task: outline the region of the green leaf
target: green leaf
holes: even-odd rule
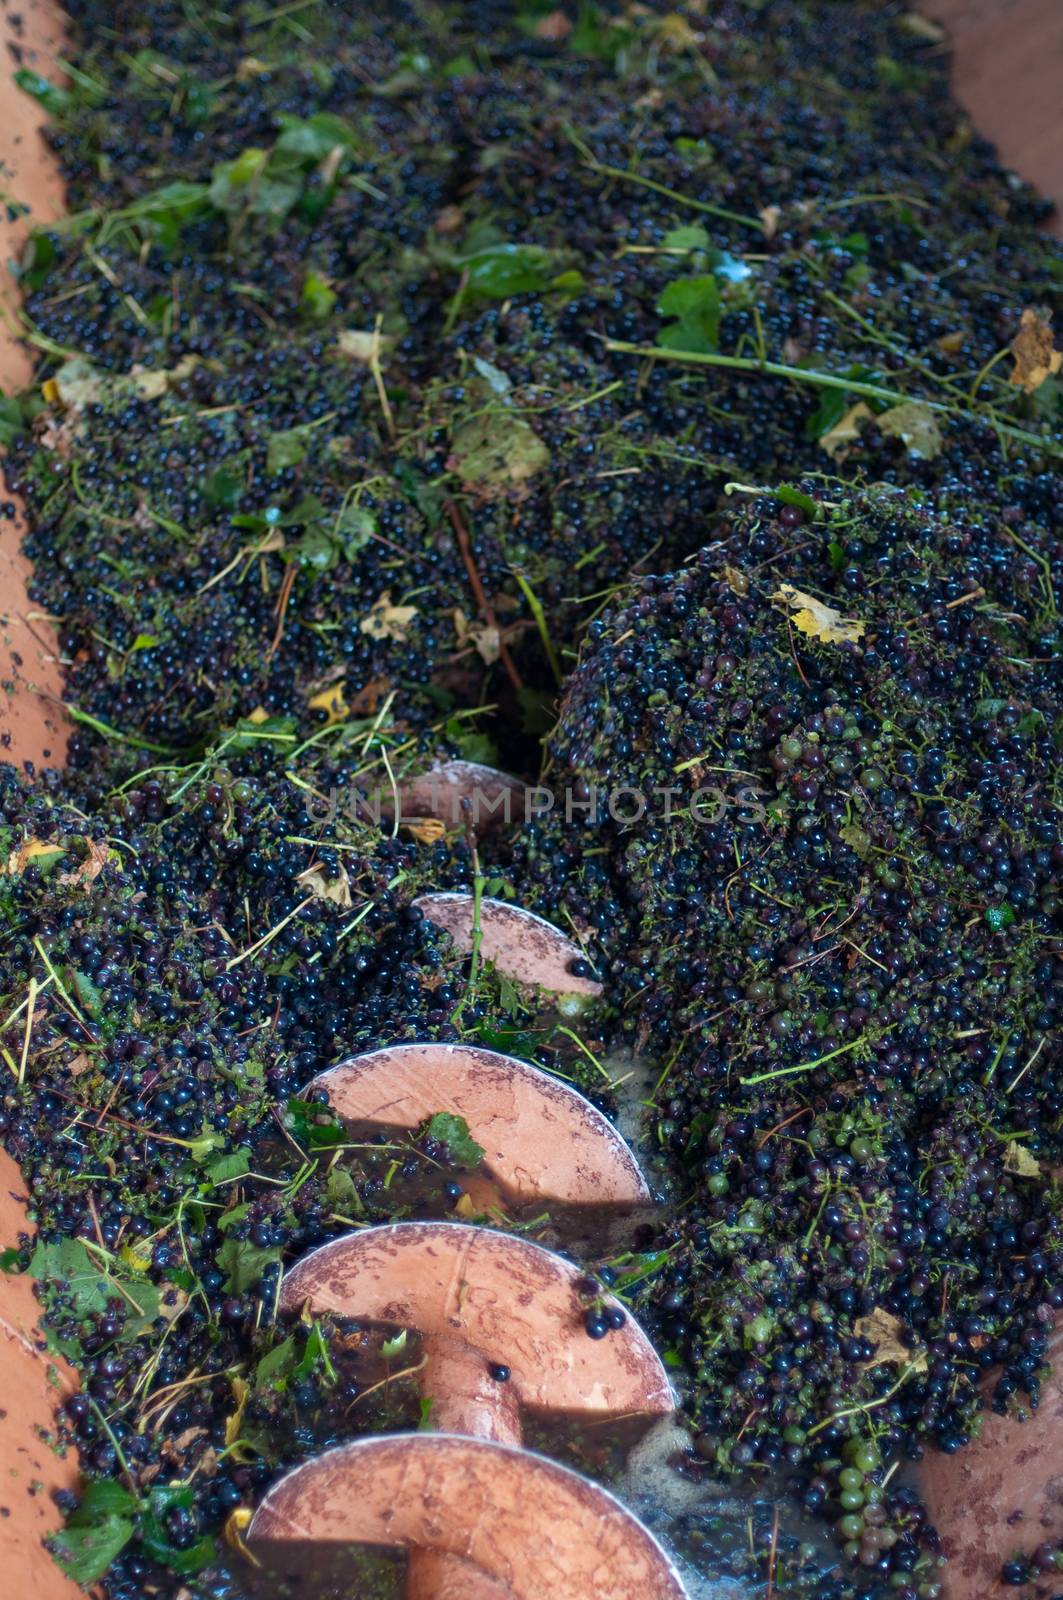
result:
[[[327,572],[334,564],[337,558],[337,548],[329,533],[318,525],[312,525],[289,550],[289,557],[298,564],[319,573]]]
[[[275,476],[285,469],[302,461],[308,452],[310,445],[309,431],[304,425],[296,428],[271,433],[268,438],[266,469],[271,476]]]
[[[405,1349],[408,1341],[408,1330],[402,1329],[397,1334],[383,1342],[381,1346],[381,1356],[385,1361],[389,1361],[395,1357],[401,1355]]]
[[[977,701],[973,709],[973,714],[976,719],[995,719],[1012,704],[1011,700],[1000,698],[988,698]]]
[[[24,246],[17,274],[19,283],[27,288],[34,289],[40,288],[46,279],[56,257],[55,244],[47,232],[37,229],[30,234]]]
[[[75,97],[67,90],[52,84],[47,78],[27,68],[21,68],[13,74],[13,80],[18,88],[36,100],[51,117],[61,117],[75,105]]]
[[[316,271],[309,270],[304,280],[300,296],[300,308],[304,314],[314,320],[324,320],[331,314],[338,297],[327,278]]]
[[[313,1102],[308,1102],[295,1097],[287,1099],[283,1119],[286,1127],[305,1149],[328,1148],[343,1142],[345,1133],[329,1107]]]
[[[70,975],[77,998],[91,1017],[96,1018],[102,1015],[104,1008],[104,1000],[102,992],[88,976],[75,969],[70,969]]]
[[[289,1335],[259,1360],[255,1369],[253,1385],[256,1389],[278,1387],[292,1372],[296,1363],[295,1335]]]
[[[135,1496],[120,1484],[112,1480],[92,1479],[87,1482],[78,1507],[68,1519],[67,1527],[88,1527],[109,1515],[134,1515],[138,1503]]]
[[[143,237],[159,244],[164,251],[172,252],[179,246],[184,228],[210,213],[210,191],[207,185],[179,179],[139,197],[122,210],[121,216],[134,224]]]
[[[354,505],[347,505],[341,510],[334,527],[334,536],[339,539],[348,560],[352,560],[371,540],[378,528],[377,519],[373,511]]]
[[[134,1536],[134,1523],[126,1517],[112,1515],[102,1517],[91,1526],[83,1527],[69,1526],[52,1535],[49,1544],[54,1559],[67,1576],[79,1585],[88,1586],[99,1580]]]
[[[25,431],[26,421],[21,402],[15,397],[10,397],[0,394],[0,447],[6,448]]]
[[[471,728],[462,719],[454,717],[448,720],[444,729],[444,734],[449,743],[453,745],[458,755],[466,761],[492,766],[497,765],[499,758],[497,747],[489,735]]]
[[[283,130],[276,143],[276,150],[304,158],[311,163],[317,163],[338,147],[352,151],[358,144],[357,136],[350,123],[340,116],[322,111],[306,119],[283,113],[279,114],[278,120]]]
[[[488,246],[459,261],[466,276],[466,292],[486,298],[504,299],[516,294],[542,291],[547,287],[551,274],[552,253],[544,247],[530,244],[501,243]]]
[[[314,1321],[306,1337],[306,1343],[303,1353],[294,1370],[294,1378],[301,1380],[316,1374],[329,1383],[336,1382],[336,1372],[330,1357],[327,1341],[318,1322]]]
[[[302,195],[305,179],[303,159],[291,152],[250,147],[233,160],[216,165],[213,170],[209,193],[211,205],[232,219],[248,213],[278,221],[286,217]]]
[[[340,1214],[360,1216],[364,1208],[352,1172],[341,1166],[335,1166],[329,1172],[326,1187],[326,1193],[329,1204]]]
[[[205,1178],[214,1186],[231,1181],[247,1173],[250,1168],[250,1160],[248,1152],[244,1149],[239,1149],[233,1152],[220,1157],[205,1168]]]
[[[718,336],[722,310],[719,284],[715,276],[703,275],[693,278],[679,279],[668,285],[657,302],[657,311],[662,316],[676,318],[659,331],[656,342],[660,347],[692,353],[712,353],[718,349]]]
[[[122,1296],[135,1304],[141,1315],[139,1321],[127,1322],[126,1329],[130,1336],[149,1327],[159,1315],[160,1295],[155,1285],[143,1280],[118,1274],[100,1265],[83,1240],[67,1238],[58,1241],[37,1243],[27,1269],[30,1275],[40,1280],[43,1297],[48,1304],[56,1295],[68,1298],[77,1316],[89,1316],[105,1310],[109,1301],[118,1295],[120,1285]]]
[[[139,1537],[150,1557],[177,1574],[186,1576],[195,1574],[215,1559],[217,1551],[214,1539],[205,1535],[187,1548],[177,1548],[170,1541],[165,1519],[173,1509],[190,1510],[195,1504],[195,1495],[191,1484],[174,1483],[151,1488],[146,1505],[141,1508]]]
[[[142,632],[137,634],[129,648],[129,653],[151,648],[155,646],[159,643],[158,637],[149,633]]]
[[[472,1138],[468,1124],[464,1118],[450,1112],[439,1112],[430,1117],[424,1126],[424,1134],[446,1147],[453,1161],[462,1166],[478,1167],[484,1158],[485,1150]]]
[[[244,491],[244,476],[242,472],[238,475],[229,466],[220,466],[204,480],[204,495],[208,509],[212,511],[232,512],[239,503]]]
[[[501,409],[483,412],[460,425],[452,437],[450,464],[465,483],[474,484],[485,497],[501,495],[511,488],[518,487],[547,466],[550,460],[550,450],[527,421],[511,412]]]
[[[218,1268],[226,1274],[225,1288],[228,1293],[239,1295],[245,1293],[257,1285],[266,1267],[281,1260],[280,1247],[259,1247],[252,1244],[250,1240],[227,1237],[218,1251],[216,1259]]]
[[[845,392],[833,389],[825,389],[815,409],[807,421],[805,427],[806,436],[810,438],[819,438],[828,433],[840,422],[849,407],[849,399]]]
[[[781,503],[800,508],[811,520],[815,520],[820,514],[820,508],[812,497],[790,485],[782,484],[775,489],[775,496]]]
[[[225,742],[226,752],[236,753],[253,749],[265,742],[294,743],[296,723],[293,717],[286,715],[276,715],[257,722],[249,718],[241,719],[227,736]]]
[[[695,224],[676,227],[666,233],[662,242],[664,249],[672,251],[705,251],[709,249],[711,241],[705,228]]]
[[[300,526],[305,527],[309,524],[322,521],[327,515],[324,505],[315,494],[306,494],[289,510],[280,517],[278,525],[282,527]]]
[[[22,1272],[21,1257],[21,1250],[17,1247],[8,1247],[0,1251],[0,1272],[11,1275],[16,1275]]]

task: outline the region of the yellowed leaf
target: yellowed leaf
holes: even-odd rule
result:
[[[870,858],[873,846],[870,835],[861,827],[853,822],[842,826],[839,830],[839,836],[854,852],[860,860],[866,860]]]
[[[676,54],[697,49],[701,36],[691,26],[687,19],[677,12],[671,12],[661,18],[656,31],[655,40],[662,47]]]
[[[368,615],[362,619],[359,625],[361,631],[376,639],[390,639],[402,642],[406,640],[408,625],[418,613],[418,608],[414,606],[393,605],[390,591],[385,591],[376,602]]]
[[[747,575],[738,567],[731,565],[725,565],[723,569],[724,576],[732,592],[736,595],[742,597],[746,596],[749,591],[749,581]]]
[[[877,425],[882,433],[901,438],[911,456],[926,460],[932,460],[940,454],[943,442],[941,429],[936,415],[923,403],[916,401],[907,401],[892,407],[877,418]]]
[[[765,238],[769,240],[773,238],[778,229],[782,214],[781,208],[777,205],[771,204],[760,209],[758,213],[762,226]]]
[[[867,403],[859,402],[847,410],[836,424],[820,436],[819,441],[820,448],[833,460],[844,457],[851,445],[859,440],[861,423],[874,417]]]
[[[164,370],[143,368],[135,363],[130,372],[130,377],[134,388],[139,395],[146,399],[159,399],[166,393],[168,385],[168,375]]]
[[[499,659],[501,646],[501,633],[498,627],[482,621],[470,621],[461,609],[454,609],[453,618],[458,641],[463,645],[469,644],[473,646],[487,665],[491,665]]]
[[[941,336],[935,342],[936,348],[946,355],[957,355],[963,350],[966,340],[965,332],[959,328]]]
[[[350,709],[345,698],[345,684],[341,681],[332,684],[312,695],[308,700],[309,709],[325,711],[326,715],[326,726],[345,721],[350,717]]]
[[[1063,365],[1063,352],[1055,349],[1051,320],[1042,310],[1027,308],[1022,311],[1019,330],[1010,347],[1015,363],[1009,381],[1030,393],[1037,389],[1047,378],[1058,373]]]
[[[19,876],[30,865],[36,863],[44,871],[66,853],[68,846],[60,841],[42,840],[34,837],[25,840],[8,855],[5,871],[10,875]],[[87,856],[74,870],[60,874],[56,881],[64,885],[91,882],[97,877],[109,860],[111,853],[109,847],[86,838]]]
[[[1006,1145],[1003,1162],[1004,1170],[1019,1177],[1031,1178],[1040,1177],[1042,1172],[1040,1164],[1021,1143],[1013,1140]]]
[[[910,11],[902,15],[899,20],[906,31],[922,39],[932,43],[942,43],[946,37],[946,31],[940,24],[916,11]]]
[[[181,1314],[189,1301],[189,1296],[187,1292],[169,1283],[163,1283],[160,1287],[162,1291],[159,1314],[167,1323],[173,1323]]]
[[[226,1418],[224,1440],[226,1447],[231,1447],[240,1436],[245,1411],[250,1392],[250,1386],[246,1380],[239,1376],[234,1376],[231,1381],[231,1385],[237,1409]]]
[[[403,823],[404,827],[417,842],[428,845],[435,843],[445,835],[446,829],[445,825],[439,818],[424,818]]]
[[[334,877],[329,877],[324,866],[319,863],[306,869],[297,879],[305,891],[314,897],[334,904],[344,909],[348,908],[353,904],[348,874],[341,862],[338,875]]]
[[[866,631],[865,624],[859,620],[846,618],[833,608],[788,584],[781,584],[771,599],[789,612],[793,626],[805,636],[832,644],[857,643]]]
[[[247,1544],[244,1535],[251,1522],[253,1514],[249,1508],[237,1506],[230,1514],[223,1527],[223,1536],[225,1541],[235,1552],[255,1566],[261,1566],[261,1563]]]
[[[392,341],[375,330],[361,330],[347,329],[340,332],[337,339],[337,349],[345,356],[368,365],[374,358],[385,353]]]
[[[43,866],[65,853],[65,847],[55,842],[30,838],[22,842],[8,857],[5,871],[10,875],[20,875],[32,863],[36,861]]]
[[[256,707],[249,715],[247,720],[256,725],[260,725],[268,721],[270,717],[270,713],[262,707]]]
[[[124,1245],[119,1253],[121,1261],[137,1276],[143,1276],[150,1270],[152,1262],[152,1244],[139,1241],[139,1248],[137,1243]]]
[[[915,1372],[925,1372],[927,1368],[926,1352],[920,1351],[913,1354],[904,1342],[904,1326],[897,1317],[883,1308],[876,1308],[868,1315],[857,1319],[854,1324],[854,1333],[859,1338],[868,1340],[876,1346],[873,1356],[864,1364],[867,1369],[890,1363],[896,1363],[910,1367]]]

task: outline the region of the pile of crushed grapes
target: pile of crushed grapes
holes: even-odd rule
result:
[[[27,502],[35,603],[57,621],[72,737],[63,770],[0,769],[0,1131],[30,1185],[35,1239],[4,1240],[3,1270],[36,1276],[50,1345],[82,1374],[54,1443],[77,1451],[87,1483],[53,1552],[68,1572],[114,1599],[252,1595],[257,1578],[238,1531],[279,1472],[339,1438],[418,1422],[404,1383],[370,1381],[342,1324],[289,1325],[275,1313],[283,1267],[350,1227],[405,1216],[469,1216],[462,1185],[477,1154],[457,1125],[354,1142],[306,1085],[348,1054],[403,1040],[479,1042],[555,1070],[628,1124],[660,1203],[580,1265],[643,1320],[676,1381],[686,1432],[669,1468],[704,1490],[663,1535],[704,1588],[825,1600],[935,1600],[945,1572],[917,1479],[923,1455],[963,1450],[986,1412],[1035,1408],[1063,1283],[1063,1104],[1058,1047],[1063,419],[1063,250],[1041,228],[1050,209],[999,164],[948,95],[948,53],[934,24],[879,0],[724,0],[719,6],[390,3],[68,4],[73,32],[64,82],[7,64],[49,113],[70,214],[34,233],[17,270],[38,370],[32,391],[0,400],[7,487]],[[462,954],[411,902],[428,890],[467,890],[538,911],[576,940],[605,994],[576,1020]],[[364,798],[453,758],[496,766],[558,799],[476,840],[466,826],[384,816]],[[1056,1552],[1006,1566],[1006,1581],[1049,1594]],[[582,1470],[609,1472],[604,1451],[572,1445]],[[545,1217],[511,1226],[550,1239]]]

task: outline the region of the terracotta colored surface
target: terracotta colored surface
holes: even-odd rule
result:
[[[61,41],[58,7],[40,0],[21,6],[5,0],[13,8],[0,11],[0,170],[5,200],[14,199],[30,207],[29,214],[10,221],[6,207],[0,207],[0,389],[9,394],[27,386],[33,372],[30,351],[17,338],[18,293],[5,264],[20,257],[24,240],[34,225],[57,216],[63,211],[61,181],[54,161],[41,136],[45,116],[35,101],[15,87],[9,76],[20,64],[56,78],[54,63]],[[29,568],[18,548],[25,529],[20,506],[17,518],[0,520],[0,734],[5,740],[0,756],[20,762],[59,765],[64,758],[67,729],[59,705],[62,693],[55,633],[26,594]]]
[[[408,1556],[406,1600],[512,1600],[515,1591],[506,1583],[491,1577],[468,1562],[445,1552],[425,1549],[412,1549]]]
[[[337,1544],[350,1542],[428,1549],[459,1558],[495,1581],[495,1588],[461,1591],[452,1586],[441,1593],[485,1600],[508,1594],[522,1600],[683,1600],[684,1590],[677,1573],[650,1534],[607,1491],[560,1466],[528,1452],[444,1434],[411,1434],[364,1440],[331,1450],[289,1473],[271,1488],[250,1525],[251,1543],[319,1541]],[[414,1563],[410,1594],[418,1600],[439,1600],[440,1590],[423,1587]]]
[[[399,793],[403,817],[434,817],[451,827],[461,827],[467,818],[475,835],[482,836],[497,826],[523,818],[524,784],[493,768],[476,763],[455,760],[434,765],[426,772],[404,782]],[[470,804],[467,812],[462,806],[466,800]]]
[[[648,1190],[630,1150],[608,1120],[579,1093],[527,1063],[484,1048],[429,1043],[392,1046],[352,1058],[318,1077],[311,1087],[325,1090],[335,1111],[348,1122],[414,1130],[434,1114],[445,1110],[464,1118],[474,1138],[486,1151],[484,1165],[511,1201],[550,1199],[573,1205],[633,1205],[648,1201]]]
[[[953,92],[969,113],[976,129],[996,144],[1004,164],[1021,174],[1063,209],[1063,7],[1058,0],[919,0],[918,10],[945,27],[953,52]],[[1052,231],[1063,232],[1063,211],[1057,210]]]
[[[929,1454],[921,1467],[921,1481],[932,1519],[941,1533],[949,1564],[944,1575],[948,1600],[1002,1600],[1015,1590],[999,1582],[1002,1564],[1017,1554],[1030,1554],[1043,1542],[1063,1541],[1063,1374],[1057,1369],[1043,1388],[1039,1409],[1024,1423],[987,1412],[980,1436],[955,1455]],[[1057,1362],[1063,1354],[1063,1334],[1058,1334],[1051,1353]]]
[[[0,1592],[14,1596],[33,1596],[35,1600],[76,1600],[83,1592],[64,1577],[41,1542],[44,1536],[58,1528],[63,1521],[51,1497],[55,1490],[77,1488],[77,1462],[72,1452],[61,1460],[42,1436],[53,1432],[55,1406],[75,1385],[68,1367],[46,1354],[36,1325],[40,1309],[33,1293],[33,1281],[24,1275],[0,1276],[0,1574]],[[25,1189],[14,1161],[0,1150],[0,1248],[12,1247],[29,1228],[25,1212]]]
[[[603,987],[592,979],[573,976],[569,969],[572,962],[584,958],[578,946],[549,922],[521,908],[485,897],[481,903],[481,954],[509,978],[563,996],[599,996]],[[414,901],[427,918],[446,930],[460,950],[471,952],[474,902],[471,894],[462,891],[423,895]]]
[[[346,1236],[313,1250],[284,1276],[280,1305],[291,1313],[308,1304],[314,1313],[330,1312],[419,1330],[426,1352],[435,1340],[463,1345],[476,1354],[484,1371],[494,1362],[511,1369],[500,1407],[515,1403],[534,1413],[596,1416],[661,1415],[672,1411],[674,1402],[667,1374],[645,1335],[632,1319],[600,1341],[589,1339],[583,1326],[577,1267],[534,1244],[490,1230],[450,1222],[388,1224]],[[483,1389],[469,1379],[467,1365],[461,1378],[473,1407],[481,1407]],[[435,1394],[425,1381],[424,1392],[445,1405],[448,1397]]]

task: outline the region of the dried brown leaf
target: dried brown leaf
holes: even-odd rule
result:
[[[1047,314],[1038,309],[1027,308],[1022,311],[1019,330],[1010,347],[1015,363],[1009,381],[1029,393],[1033,392],[1049,377],[1059,372],[1063,362],[1063,353],[1055,348],[1051,321]]]
[[[857,1319],[854,1324],[854,1333],[859,1338],[868,1340],[876,1346],[871,1358],[864,1364],[867,1369],[890,1363],[896,1363],[908,1366],[916,1372],[924,1372],[927,1368],[927,1358],[925,1352],[920,1351],[913,1354],[904,1342],[904,1326],[897,1317],[883,1308],[876,1308],[868,1315]]]
[[[560,42],[567,38],[572,31],[573,25],[569,18],[563,10],[557,9],[540,18],[534,28],[534,36],[541,40],[552,42]]]

